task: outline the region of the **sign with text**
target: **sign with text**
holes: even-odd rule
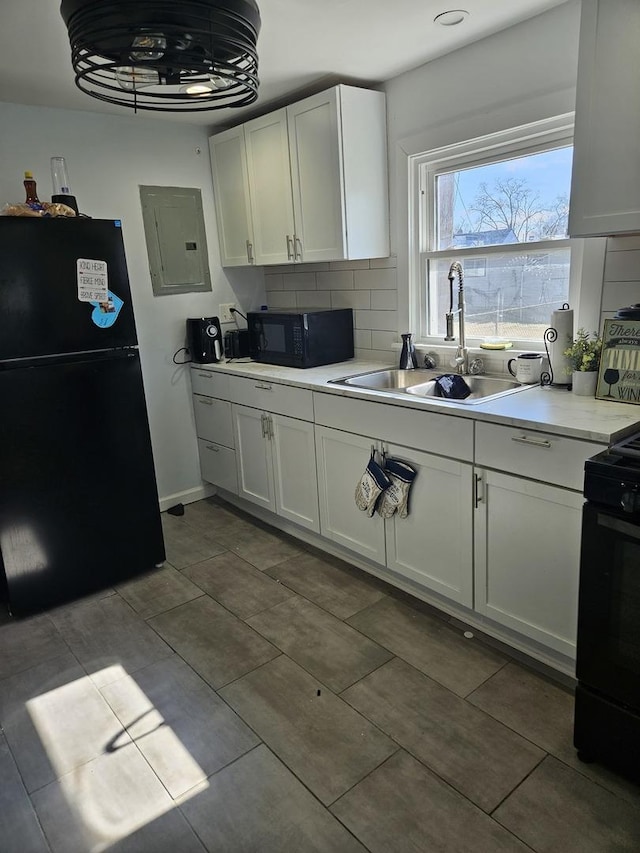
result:
[[[77,278],[78,300],[84,302],[107,302],[108,298],[108,277],[107,262],[100,260],[77,258]]]
[[[603,344],[596,393],[597,399],[640,404],[640,321],[608,319],[604,321]]]

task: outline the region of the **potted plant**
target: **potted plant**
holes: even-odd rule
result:
[[[602,340],[595,331],[592,336],[584,329],[580,327],[572,344],[563,353],[568,358],[570,365],[566,370],[572,377],[572,389],[575,394],[586,396],[594,396],[596,388],[602,348]]]

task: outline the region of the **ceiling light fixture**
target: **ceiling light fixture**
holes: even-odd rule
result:
[[[135,109],[172,112],[188,112],[247,106],[258,98],[258,59],[256,47],[260,26],[260,13],[255,0],[61,0],[61,13],[68,30],[76,85],[85,93],[100,100]]]
[[[434,19],[434,23],[437,23],[443,26],[454,26],[463,22],[469,15],[468,11],[460,9],[451,10],[438,14]]]

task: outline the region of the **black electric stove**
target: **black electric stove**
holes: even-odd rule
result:
[[[601,762],[640,782],[640,434],[635,434],[585,462],[584,496],[587,500],[583,509],[577,649],[577,679],[574,742],[581,760]]]
[[[628,515],[640,515],[640,432],[616,444],[585,462],[584,495],[587,500],[596,504],[618,510]]]

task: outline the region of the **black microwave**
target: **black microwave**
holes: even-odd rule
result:
[[[260,362],[285,366],[306,368],[343,361],[354,357],[353,309],[312,309],[308,310],[282,309],[248,313],[249,354],[252,359]]]

